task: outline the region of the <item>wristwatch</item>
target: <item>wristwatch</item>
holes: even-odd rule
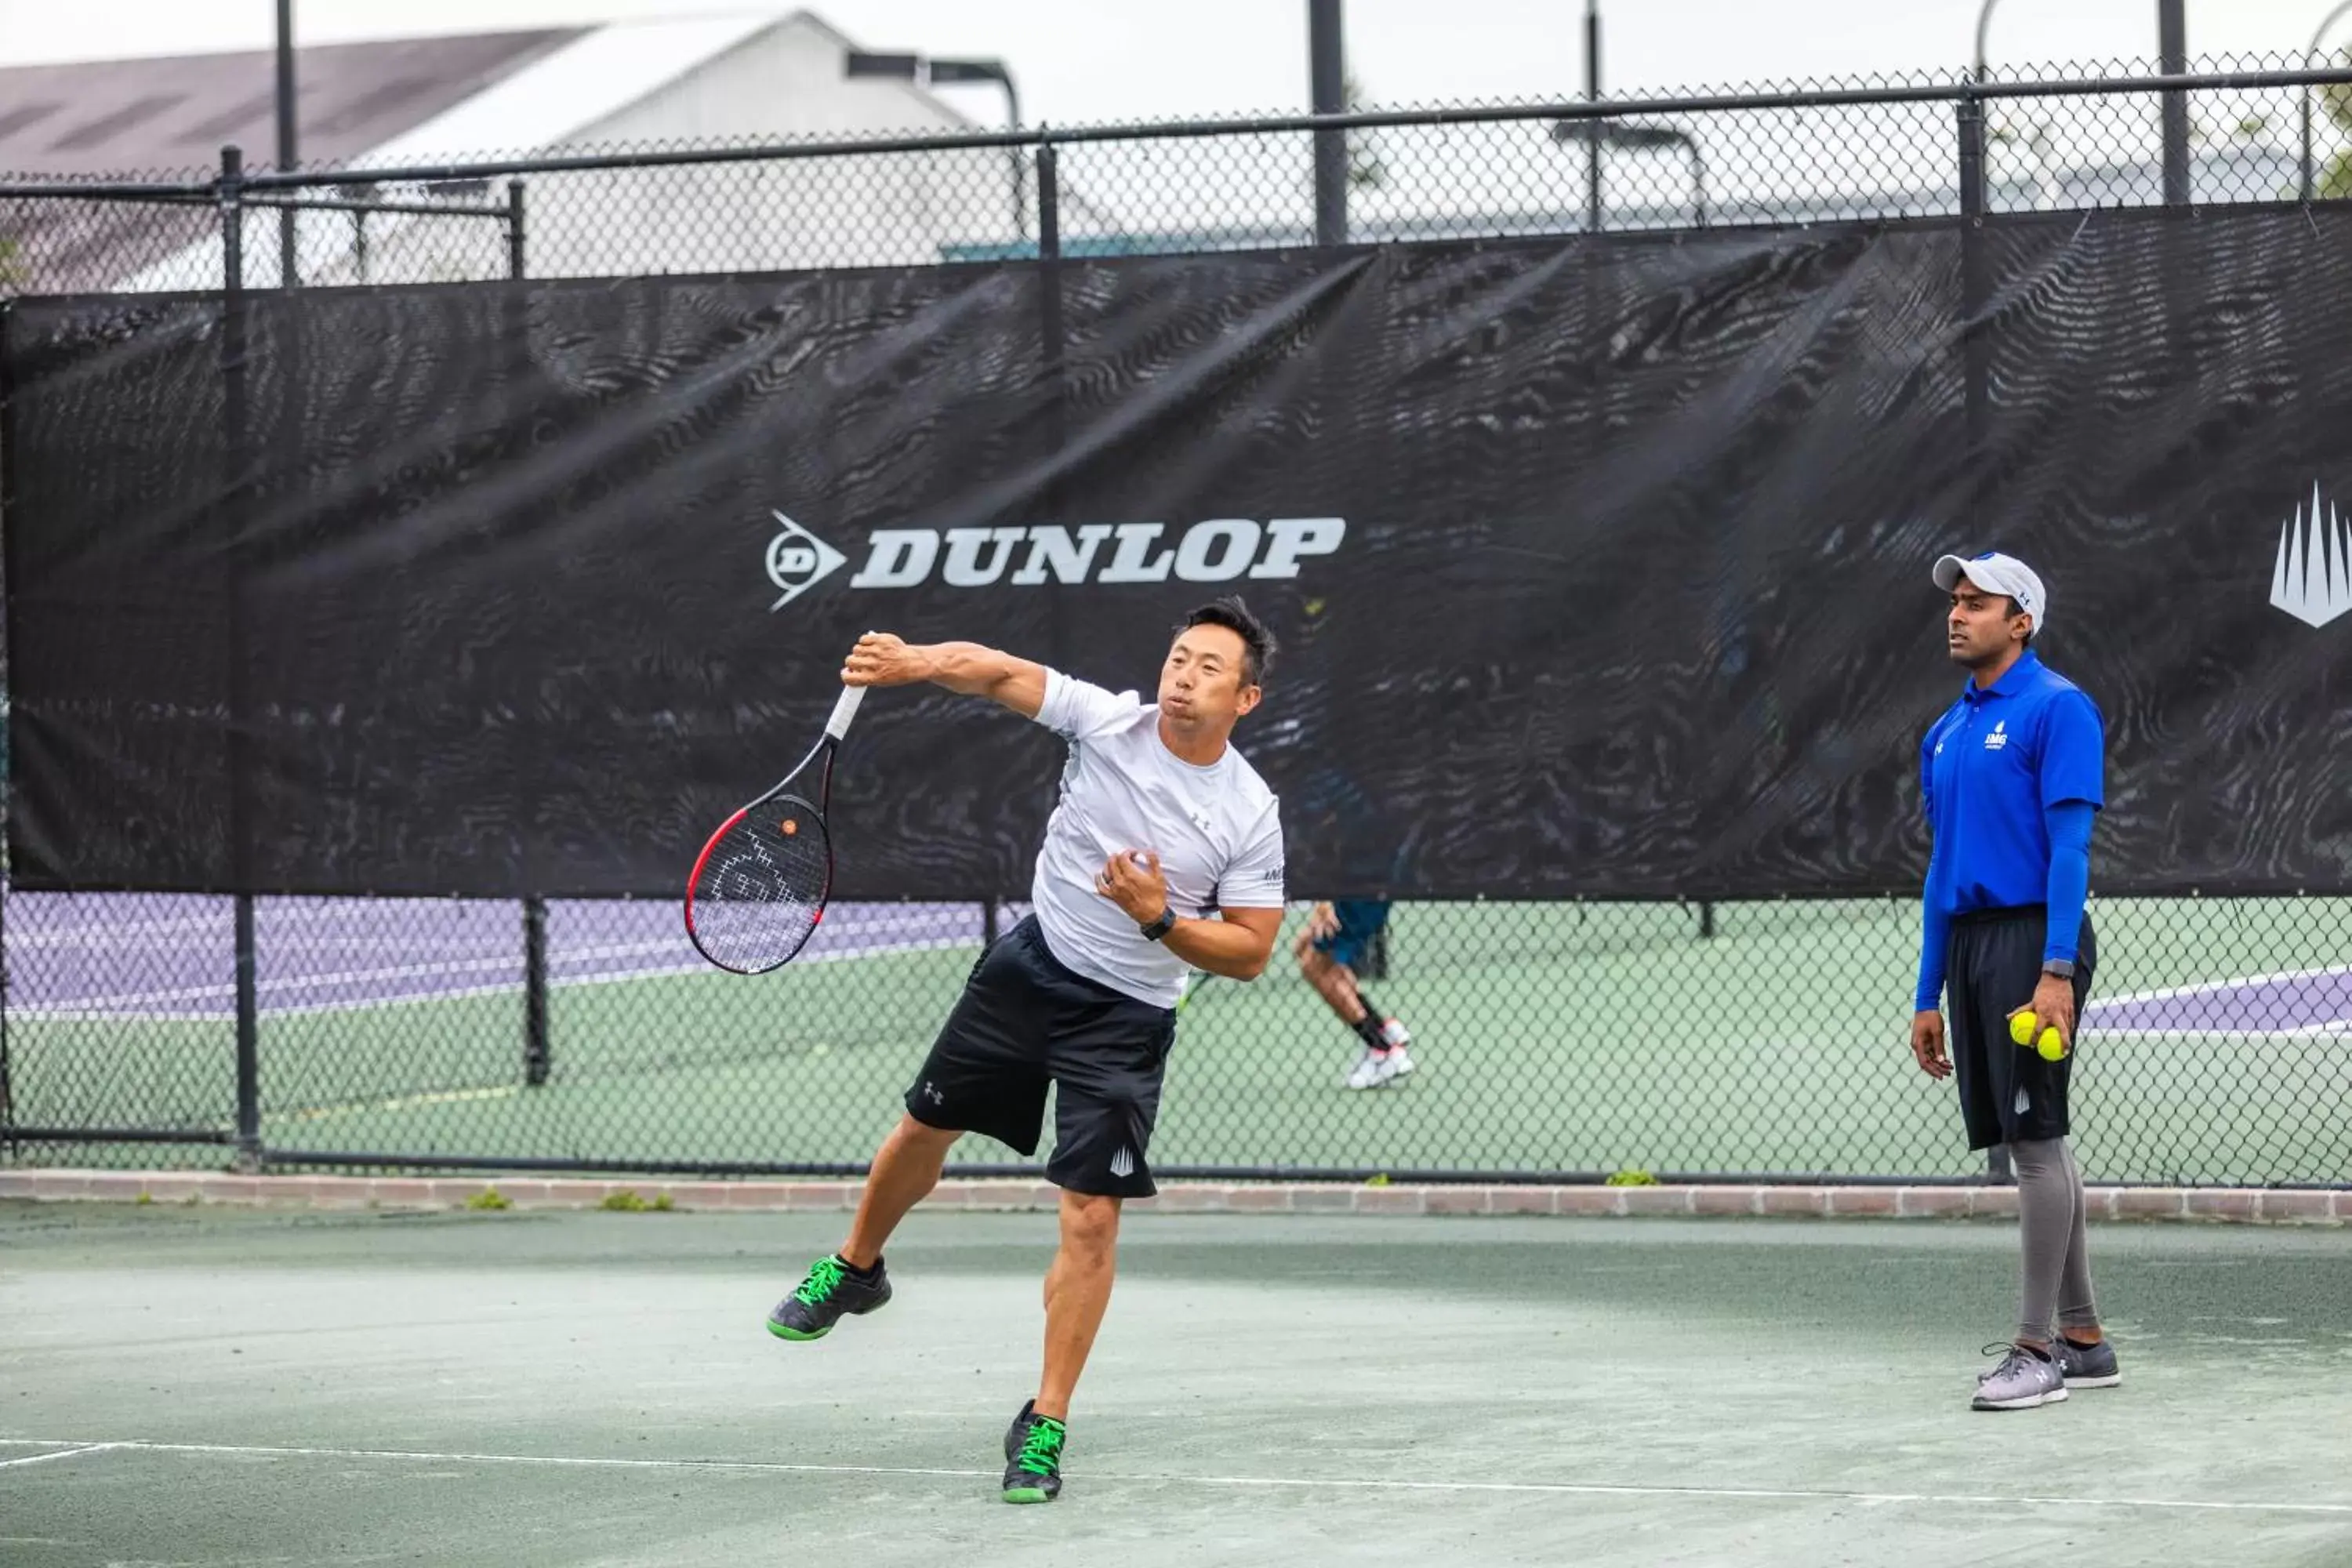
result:
[[[1146,941],[1160,942],[1179,922],[1171,907],[1163,909],[1162,914],[1152,922],[1139,926],[1140,933]]]
[[[2042,966],[2042,973],[2062,979],[2070,980],[2075,975],[2075,965],[2073,962],[2062,960],[2046,960]]]

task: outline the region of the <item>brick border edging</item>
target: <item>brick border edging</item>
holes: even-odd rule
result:
[[[1181,1182],[1134,1205],[1141,1210],[1176,1213],[1769,1216],[1901,1218],[2015,1216],[2016,1190],[2001,1186],[1862,1186],[1745,1185],[1559,1186],[1267,1184]],[[840,1212],[854,1207],[860,1184],[837,1181],[642,1181],[520,1177],[384,1177],[0,1169],[0,1199],[282,1206],[319,1209],[462,1208],[491,1188],[512,1209],[594,1209],[621,1194],[688,1211]],[[2352,1189],[2089,1187],[2089,1217],[2100,1220],[2181,1220],[2352,1225]],[[941,1184],[926,1206],[995,1212],[1036,1212],[1055,1206],[1059,1190],[1043,1183],[1014,1180],[950,1180]]]

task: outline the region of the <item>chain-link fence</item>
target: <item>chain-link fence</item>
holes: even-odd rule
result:
[[[2121,62],[1998,74],[1980,83],[1943,73],[1712,89],[1652,100],[1370,110],[1329,119],[1286,118],[837,142],[532,150],[433,166],[246,170],[241,161],[125,180],[0,184],[0,292],[207,290],[224,286],[233,248],[245,287],[317,286],[902,266],[1035,256],[1042,244],[1066,255],[1138,254],[1593,232],[1688,230],[2133,205],[2276,204],[2352,196],[2352,72],[2335,58],[2277,55],[2205,59],[2179,89],[2152,88],[2147,67]],[[1343,189],[1317,190],[1318,140],[1339,143]]]
[[[2352,72],[2326,61],[2220,60],[2158,87],[2129,68],[1971,81],[1920,78],[1593,105],[1499,107],[837,144],[548,153],[431,168],[215,172],[146,182],[0,186],[0,291],[129,292],[1018,261],[1022,258],[1953,217],[2112,205],[2252,206],[2352,198]],[[983,941],[1020,912],[1011,904],[862,905],[835,910],[810,953],[782,974],[748,982],[698,965],[669,902],[331,899],[17,891],[6,899],[0,1042],[0,1152],[17,1160],[717,1171],[859,1169]],[[1251,986],[1206,979],[1186,998],[1154,1163],[1167,1172],[1964,1177],[1973,1170],[1949,1096],[1912,1067],[1906,1041],[1918,920],[1911,897],[1879,900],[1716,903],[1397,903],[1364,978],[1372,1003],[1412,1032],[1416,1073],[1377,1091],[1342,1087],[1359,1046],[1294,966],[1306,908],[1295,909],[1274,971]],[[2077,1075],[2078,1142],[2099,1180],[2344,1184],[2352,1171],[2352,898],[2096,900],[2103,963]],[[1338,138],[1345,188],[1316,188],[1317,144]]]
[[[255,900],[256,1073],[240,1086],[235,901],[225,898],[16,893],[8,903],[6,1058],[16,1159],[215,1163],[241,1147],[277,1164],[513,1164],[639,1170],[856,1170],[883,1132],[982,941],[990,915],[977,905],[856,905],[835,910],[809,953],[777,975],[743,980],[698,964],[668,902]],[[1306,922],[1296,910],[1270,973],[1250,985],[1206,978],[1186,997],[1154,1158],[1164,1168],[1257,1173],[1751,1173],[1953,1177],[1971,1172],[1950,1092],[1916,1071],[1906,1043],[1919,916],[1912,899],[1756,904],[1398,904],[1361,983],[1369,1001],[1412,1032],[1412,1077],[1370,1092],[1343,1087],[1361,1047],[1301,977],[1291,951]],[[2103,960],[2076,1076],[2077,1142],[2088,1173],[2118,1182],[2342,1183],[2352,1126],[2352,899],[2094,900]],[[975,1141],[965,1160],[1013,1158]]]

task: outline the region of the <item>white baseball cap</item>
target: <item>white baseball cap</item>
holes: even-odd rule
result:
[[[2041,577],[2021,560],[2004,553],[1990,551],[1969,559],[1948,553],[1937,560],[1932,574],[1937,587],[1948,593],[1953,590],[1963,576],[1979,589],[2012,598],[2032,621],[2034,633],[2039,636],[2046,627],[2046,592]]]

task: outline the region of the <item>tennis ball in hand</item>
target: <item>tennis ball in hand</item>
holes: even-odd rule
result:
[[[2062,1035],[2053,1027],[2043,1028],[2037,1042],[2032,1036],[2037,1016],[2029,1008],[2011,1016],[2010,1029],[2013,1042],[2021,1046],[2032,1044],[2044,1060],[2053,1062],[2062,1059],[2067,1052]]]

